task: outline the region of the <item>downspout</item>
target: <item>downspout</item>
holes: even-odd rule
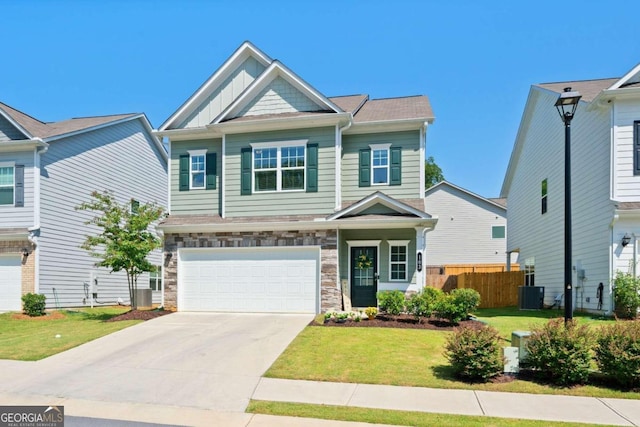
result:
[[[613,243],[614,245],[614,227],[615,223],[619,220],[619,215],[615,213],[610,224],[610,248],[609,252],[610,264],[609,290],[610,301],[609,302],[610,309],[606,314],[611,314],[614,310],[614,305],[612,287],[613,279],[615,275],[614,268]]]
[[[172,171],[171,164],[172,160],[171,153],[172,150],[171,145],[171,141],[170,137],[166,137],[168,142],[167,147],[168,156],[167,169],[168,178],[167,185],[167,213],[170,214],[171,212],[171,176]]]
[[[343,132],[349,129],[352,125],[353,115],[351,115],[348,122],[345,126],[341,127],[336,124],[335,147],[335,206],[334,211],[339,211],[342,207],[341,184],[341,167],[342,145],[342,136]]]
[[[220,214],[221,218],[226,218],[225,187],[225,178],[226,164],[226,134],[222,134],[221,163],[221,172],[219,176],[220,185],[219,183],[220,201]]]
[[[420,157],[422,160],[420,163],[420,190],[419,188],[420,194],[419,198],[424,199],[425,197],[425,188],[426,184],[425,179],[425,173],[426,151],[426,133],[428,122],[424,122],[423,126],[420,129]]]
[[[34,221],[34,225],[28,229],[29,233],[28,237],[28,241],[33,245],[35,258],[34,265],[34,293],[39,293],[40,289],[40,273],[39,269],[40,265],[40,251],[38,247],[39,242],[41,214],[41,156],[47,152],[49,147],[41,138],[34,138],[45,145],[37,148],[34,151],[33,185],[34,203],[33,209],[34,209],[33,217]]]

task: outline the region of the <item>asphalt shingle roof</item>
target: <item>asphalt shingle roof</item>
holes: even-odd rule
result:
[[[435,118],[428,98],[422,94],[418,96],[378,99],[368,100],[354,116],[354,122],[359,123],[396,120],[413,119],[422,119],[426,120]]]
[[[537,84],[536,86],[550,90],[558,93],[562,93],[566,87],[571,87],[573,91],[578,91],[582,96],[582,100],[589,102],[593,100],[601,91],[607,89],[619,80],[619,78],[608,78],[606,79],[586,80],[578,81],[558,82]]]

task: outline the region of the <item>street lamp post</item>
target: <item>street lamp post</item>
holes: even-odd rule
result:
[[[564,316],[565,324],[573,318],[572,276],[572,241],[571,218],[571,160],[570,153],[571,131],[571,123],[581,97],[580,93],[576,91],[572,91],[570,87],[567,87],[557,100],[555,105],[565,126],[565,190],[564,213],[564,296],[565,303]]]

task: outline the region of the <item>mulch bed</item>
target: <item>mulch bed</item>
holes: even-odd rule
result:
[[[142,320],[144,321],[149,320],[165,315],[172,313],[172,311],[166,310],[131,310],[124,313],[113,317],[105,321],[107,322],[111,322],[129,320]]]
[[[49,320],[53,320],[64,319],[65,315],[57,311],[48,312],[43,316],[36,316],[32,317],[26,314],[22,313],[14,313],[10,316],[14,319],[21,320],[46,321]]]
[[[382,314],[378,314],[374,319],[368,319],[364,318],[360,322],[356,322],[350,319],[343,323],[338,323],[333,320],[329,320],[323,324],[319,324],[315,320],[310,323],[311,326],[344,327],[376,327],[395,328],[418,329],[424,329],[446,331],[451,331],[455,327],[463,325],[479,325],[482,323],[475,320],[464,320],[455,325],[445,320],[437,319],[423,319],[420,323],[412,315],[403,314],[396,316]]]

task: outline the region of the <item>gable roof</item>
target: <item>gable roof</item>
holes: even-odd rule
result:
[[[343,112],[341,108],[336,105],[283,64],[277,60],[274,60],[261,75],[257,78],[226,108],[212,121],[213,125],[224,121],[229,118],[233,118],[237,114],[263,89],[267,87],[267,85],[278,77],[280,77],[297,89],[313,102],[318,105],[318,109],[312,111],[328,111],[338,113]]]
[[[619,78],[608,78],[604,79],[585,80],[577,81],[558,82],[550,83],[544,83],[533,85],[545,89],[550,90],[559,94],[563,92],[564,88],[571,87],[573,91],[578,91],[582,96],[581,101],[590,102],[594,100],[598,94],[607,89],[619,81]]]
[[[408,203],[395,199],[379,191],[378,191],[327,217],[328,221],[355,216],[373,206],[379,204],[391,209],[399,214],[416,217],[422,219],[437,219],[424,211],[424,204],[421,198],[422,208],[412,206]]]
[[[464,193],[478,200],[479,201],[484,202],[499,208],[506,211],[506,199],[494,198],[486,198],[479,195],[461,187],[451,183],[447,181],[442,181],[425,190],[425,203],[427,203],[426,198],[427,195],[445,187],[448,187],[460,192]]]
[[[250,42],[245,40],[241,45],[175,112],[157,129],[161,131],[176,126],[197,108],[222,82],[230,73],[246,59],[251,56],[266,67],[272,62],[272,59]]]

